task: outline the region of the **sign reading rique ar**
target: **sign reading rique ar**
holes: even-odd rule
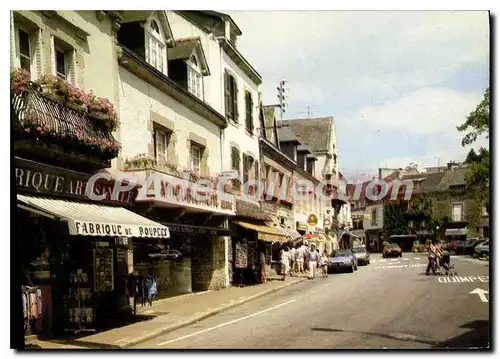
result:
[[[92,175],[67,170],[20,158],[15,158],[15,171],[16,189],[20,191],[36,193],[42,195],[51,195],[68,197],[72,197],[78,199],[89,199],[86,195],[87,182]],[[113,198],[114,181],[97,180],[93,189],[95,195],[106,194],[106,198],[101,202],[125,204],[133,204],[138,191],[134,190],[120,192],[118,198]]]

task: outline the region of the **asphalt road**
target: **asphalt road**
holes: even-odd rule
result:
[[[489,342],[489,309],[488,294],[481,300],[482,293],[469,293],[477,288],[489,290],[489,268],[487,262],[457,257],[451,258],[459,275],[446,278],[442,276],[425,276],[426,255],[405,254],[401,258],[384,260],[375,253],[373,263],[367,266],[360,266],[358,272],[337,274],[306,281],[219,314],[192,325],[139,344],[134,348],[167,349],[346,349],[421,349],[487,347]]]

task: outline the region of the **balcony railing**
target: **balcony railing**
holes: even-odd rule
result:
[[[43,92],[41,87],[32,83],[27,86],[23,92],[11,92],[11,115],[16,154],[26,154],[30,157],[50,157],[54,160],[66,162],[79,162],[83,167],[96,168],[109,167],[111,159],[115,158],[118,154],[120,147],[119,143],[115,140],[110,130],[100,125],[99,121],[84,112],[80,111],[57,97]]]

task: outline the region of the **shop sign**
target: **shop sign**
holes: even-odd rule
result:
[[[467,235],[467,228],[449,228],[445,230],[445,235],[453,236],[454,235]]]
[[[89,198],[86,193],[87,183],[91,176],[87,174],[75,172],[19,158],[15,158],[15,167],[16,189],[20,191],[32,192],[38,194],[60,196],[71,197],[88,200]],[[103,202],[122,204],[133,204],[137,193],[135,190],[119,192],[118,198],[113,198],[114,185],[114,181],[110,181],[102,180],[95,183],[93,190],[95,195],[105,195]]]
[[[209,231],[209,229],[201,227],[197,228],[198,227],[189,227],[180,225],[176,226],[169,225],[169,230],[172,232],[179,233],[200,234],[207,234]],[[210,232],[216,232],[216,230],[210,230]]]
[[[307,229],[307,224],[303,222],[297,222],[296,225],[296,229],[299,230],[306,231]]]
[[[138,225],[116,224],[93,222],[85,221],[69,220],[69,231],[71,235],[96,236],[108,236],[131,237],[169,238],[170,236],[168,227],[162,226],[148,226]]]
[[[204,187],[189,181],[168,176],[164,175],[160,181],[160,191],[161,201],[172,204],[182,205],[211,211],[234,215],[236,210],[236,205],[235,196],[231,194],[225,193],[215,189]],[[147,196],[151,198],[155,198],[155,181],[151,181],[147,191]]]
[[[311,214],[311,216],[310,214],[307,221],[309,226],[314,227],[318,224],[318,219],[316,215],[315,214]]]

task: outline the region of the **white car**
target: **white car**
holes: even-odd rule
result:
[[[474,248],[475,254],[476,254],[480,257],[490,256],[489,255],[489,241],[486,241],[478,245]]]

